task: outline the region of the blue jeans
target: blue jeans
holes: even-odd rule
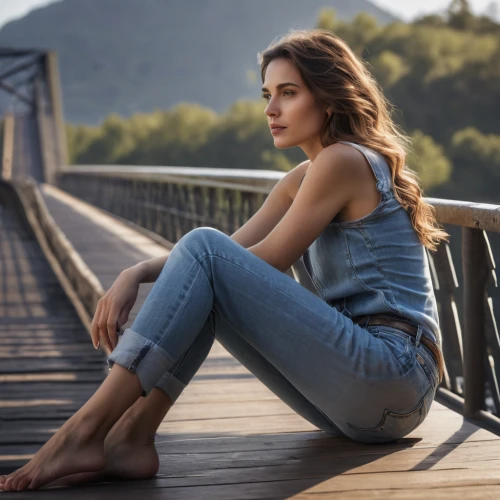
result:
[[[108,360],[110,368],[115,362],[137,375],[146,396],[155,386],[161,389],[175,402],[207,356],[215,338],[240,362],[298,414],[330,435],[347,437],[362,442],[387,442],[403,437],[419,426],[428,413],[437,388],[438,370],[431,354],[423,344],[416,345],[410,335],[390,327],[380,326],[360,327],[291,278],[261,259],[220,231],[207,227],[191,230],[178,241],[135,320],[124,332]]]

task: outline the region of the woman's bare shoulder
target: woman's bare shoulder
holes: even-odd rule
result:
[[[335,143],[324,148],[320,153],[320,155],[334,159],[335,158],[336,160],[340,159],[343,161],[347,162],[356,168],[356,165],[363,169],[366,162],[366,160],[362,152],[350,145],[342,143]]]
[[[305,161],[301,163],[295,167],[286,174],[289,193],[291,198],[294,199],[298,191],[301,182],[305,174],[311,163],[310,159]]]

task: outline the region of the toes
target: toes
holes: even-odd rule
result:
[[[7,478],[6,482],[4,484],[4,490],[7,491],[12,491],[12,485],[14,478],[11,474]]]
[[[17,491],[20,483],[26,476],[25,474],[21,473],[15,476],[11,484],[11,489],[15,491]]]
[[[16,487],[17,491],[22,491],[26,489],[30,484],[31,483],[31,479],[29,476],[25,476],[19,480]]]
[[[4,475],[0,476],[0,484],[3,484],[6,480],[6,476],[2,476]]]
[[[40,477],[35,476],[28,484],[28,489],[30,490],[34,490],[38,489],[45,484],[46,484],[46,480],[45,482],[43,482],[38,478]]]
[[[15,490],[14,486],[18,479],[25,474],[26,470],[26,465],[8,475],[2,477],[5,477],[5,480],[2,486],[5,491],[10,491]]]

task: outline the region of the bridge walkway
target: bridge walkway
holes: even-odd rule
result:
[[[159,473],[154,480],[105,482],[71,489],[55,489],[36,492],[37,499],[70,498],[136,498],[142,493],[153,499],[246,499],[323,498],[356,499],[387,498],[407,499],[450,498],[498,498],[500,494],[500,474],[499,463],[500,437],[476,426],[436,401],[424,423],[410,435],[396,443],[377,445],[360,444],[347,439],[328,437],[296,414],[215,342],[207,359],[160,426],[156,442],[161,464]],[[44,197],[53,217],[106,290],[123,268],[166,251],[166,249],[99,210],[53,188],[44,188]],[[2,498],[28,498],[33,493],[6,493]],[[25,381],[24,392],[36,392],[36,382]],[[145,286],[130,320],[136,313],[148,291]],[[43,429],[36,421],[23,424],[25,428]],[[2,251],[2,270],[10,265]],[[80,400],[89,396],[90,389],[79,394]],[[77,329],[77,320],[67,321]],[[96,354],[88,340],[88,351]],[[11,453],[18,449],[12,441]],[[0,235],[0,241],[5,242],[5,233]],[[7,331],[0,325],[2,336]]]

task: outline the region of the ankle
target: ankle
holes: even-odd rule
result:
[[[61,428],[59,432],[60,438],[69,445],[91,444],[98,442],[104,442],[105,435],[93,422],[88,419],[82,419],[75,415],[67,421]]]
[[[113,428],[113,432],[119,434],[120,438],[132,441],[139,441],[143,442],[154,443],[156,432],[167,412],[167,410],[161,412],[155,411],[147,411],[140,408],[138,409],[132,408],[126,412]]]
[[[108,436],[111,441],[123,441],[131,443],[142,443],[148,440],[149,434],[143,423],[138,420],[125,416],[124,416],[112,429]]]
[[[126,414],[115,424],[110,433],[111,434],[118,434],[123,439],[127,439],[134,436],[137,432],[137,421]]]

